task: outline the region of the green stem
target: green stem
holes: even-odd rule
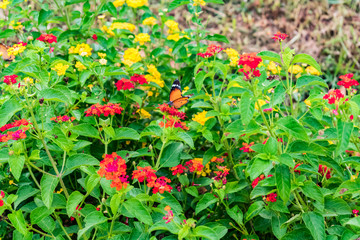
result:
[[[158,170],[160,164],[160,160],[163,153],[164,148],[167,142],[167,139],[165,138],[162,145],[159,155],[159,156],[156,163],[155,168],[155,170]]]
[[[72,240],[70,236],[68,234],[62,223],[60,218],[56,213],[55,211],[54,215],[61,228],[65,234],[68,239],[71,240]]]
[[[32,171],[31,168],[27,162],[26,165],[32,178],[39,189],[41,189],[41,187],[39,183],[35,177],[35,176]]]

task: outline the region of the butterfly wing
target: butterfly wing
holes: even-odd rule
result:
[[[177,79],[173,82],[172,87],[170,91],[170,95],[169,98],[170,102],[173,102],[178,99],[182,97],[182,93],[180,83],[178,79]]]
[[[180,98],[175,100],[172,105],[176,108],[177,108],[177,109],[181,107],[187,103],[188,103],[189,99],[188,101],[189,97],[182,97]]]
[[[15,57],[16,56],[10,55],[9,57],[7,50],[9,48],[4,45],[0,43],[0,53],[2,54],[2,58],[7,61],[10,61],[14,59]]]

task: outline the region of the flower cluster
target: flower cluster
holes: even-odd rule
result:
[[[242,143],[243,147],[238,150],[242,150],[244,152],[253,152],[255,151],[250,148],[250,147],[254,145],[254,142],[252,142],[248,144],[245,142]]]
[[[216,45],[213,44],[209,45],[205,53],[200,53],[196,54],[203,58],[206,58],[211,57],[218,53],[222,51],[223,49],[220,45]]]
[[[256,56],[256,53],[251,53],[247,54],[243,54],[239,56],[238,66],[239,65],[243,66],[238,71],[244,73],[245,76],[247,80],[248,80],[255,76],[255,77],[259,77],[261,75],[259,70],[256,70],[256,69],[262,61],[262,59],[261,58]]]
[[[149,17],[145,19],[144,19],[142,23],[144,25],[150,26],[154,26],[157,22],[157,20],[153,17]]]
[[[8,75],[4,76],[4,78],[3,82],[7,84],[8,85],[12,85],[17,83],[17,79],[15,79],[19,76],[17,75]]]
[[[355,75],[351,73],[348,73],[348,74],[340,76],[341,82],[340,80],[337,84],[340,86],[344,86],[346,88],[351,88],[353,86],[357,86],[359,85],[358,81],[357,81],[354,79],[351,78]]]
[[[251,184],[254,189],[262,179],[263,181],[266,177],[264,176],[266,175],[261,174],[263,175],[261,175],[255,179],[253,180],[252,184]],[[267,176],[267,178],[270,177],[274,176],[270,174],[270,175]]]
[[[189,129],[186,125],[186,123],[181,121],[177,118],[174,118],[176,117],[169,115],[171,116],[163,116],[163,119],[167,122],[161,121],[159,124],[159,126],[163,128],[163,127],[168,128],[180,128],[184,130],[189,130]]]
[[[220,181],[223,183],[221,184],[226,184],[227,182],[226,176],[229,174],[230,169],[229,169],[225,166],[217,166],[217,168],[221,171],[215,171],[213,172],[217,175],[214,178],[215,181]]]
[[[122,62],[126,65],[130,67],[131,66],[135,63],[136,63],[142,60],[142,58],[139,51],[137,49],[133,48],[128,48],[128,49],[124,51],[123,60]]]
[[[322,165],[320,163],[318,171],[322,176],[326,176],[327,179],[331,178],[331,171],[333,170],[327,167],[328,166]]]
[[[8,5],[11,3],[7,0],[2,0],[0,3],[0,8],[5,10],[7,8],[7,4]]]
[[[339,100],[342,98],[344,98],[344,96],[339,89],[330,89],[328,93],[324,95],[323,99],[327,99],[329,104],[334,104]]]
[[[20,139],[25,139],[26,137],[26,130],[28,130],[28,127],[24,127],[23,129],[19,129],[14,132],[10,131],[9,131],[5,134],[0,134],[0,142],[6,142],[12,140],[16,141]]]
[[[86,117],[89,116],[96,116],[100,117],[102,114],[106,117],[110,115],[121,114],[124,108],[120,107],[120,104],[109,103],[104,105],[96,104],[93,105],[85,111]]]
[[[134,8],[138,8],[143,6],[147,6],[148,4],[148,0],[126,0],[127,5],[130,7]]]
[[[358,218],[359,212],[359,210],[355,209],[353,209],[352,212],[356,218],[357,216]],[[0,206],[1,206],[1,205],[0,204]]]
[[[58,116],[50,118],[51,121],[54,121],[58,123],[68,122],[72,122],[77,118],[73,117],[70,117],[66,115],[62,116]]]
[[[58,76],[66,75],[65,74],[66,72],[69,67],[69,65],[64,65],[63,63],[59,63],[55,65],[52,69],[52,70],[56,71]]]
[[[3,132],[4,132],[9,129],[22,126],[29,126],[27,125],[31,124],[28,120],[24,119],[19,119],[21,120],[16,120],[13,122],[5,125],[0,128],[0,131]]]
[[[19,44],[15,44],[11,47],[7,49],[7,52],[9,56],[15,56],[21,53],[26,49],[26,45],[25,45],[22,43],[17,43]]]
[[[140,43],[138,44],[143,45],[147,42],[150,42],[151,40],[150,35],[149,35],[146,33],[140,33],[137,35],[135,35],[135,37],[134,41]]]
[[[0,206],[1,208],[4,204],[4,202],[5,201],[1,200],[5,198],[5,194],[1,189],[0,194]]]
[[[270,61],[267,67],[267,71],[268,70],[273,74],[280,74],[281,70],[281,67],[277,65],[276,64],[274,61]]]
[[[287,34],[279,32],[278,32],[271,38],[275,40],[275,41],[279,41],[280,42],[286,39],[288,36]]]
[[[150,74],[145,75],[145,79],[146,78],[148,82],[153,82],[160,86],[160,87],[164,87],[164,82],[161,78],[161,75],[157,69],[152,63],[151,65],[147,65],[147,72]]]
[[[239,59],[239,55],[240,55],[236,50],[231,48],[228,48],[223,51],[228,55],[228,56],[230,59],[230,66],[234,67],[237,66]]]
[[[83,56],[91,56],[92,49],[89,44],[84,43],[80,43],[82,44],[77,44],[77,46],[76,47],[72,46],[71,46],[69,50],[69,54],[77,54]]]
[[[187,170],[185,166],[184,168],[184,166],[180,164],[176,166],[171,168],[172,174],[172,175],[176,175],[180,174],[179,175],[183,173]]]
[[[57,37],[52,34],[40,34],[42,35],[35,40],[37,40],[48,43],[50,44],[55,42],[56,44],[57,42]]]
[[[128,181],[127,182],[128,175],[126,175],[126,170],[127,168],[125,160],[119,156],[118,156],[116,152],[111,153],[113,154],[106,154],[104,159],[100,162],[100,168],[97,173],[102,177],[104,177],[108,180],[112,180],[111,185],[109,186],[114,187],[118,190],[122,189],[127,187]]]
[[[192,119],[193,121],[197,122],[203,126],[204,126],[207,120],[211,118],[214,118],[212,117],[206,117],[207,111],[203,111],[195,115],[194,116]]]
[[[133,33],[136,28],[136,26],[130,23],[122,22],[113,22],[110,26],[109,28],[104,25],[102,28],[102,30],[111,36],[115,36],[115,33],[112,31],[116,29],[123,30],[127,30]]]
[[[166,224],[172,221],[174,217],[173,212],[174,211],[172,211],[170,206],[167,206],[163,209],[167,212],[166,214],[163,218],[163,220],[167,220],[166,223]]]
[[[173,188],[167,184],[171,182],[171,180],[163,176],[158,178],[157,177],[155,173],[156,171],[149,166],[143,167],[137,166],[137,170],[133,171],[132,179],[136,179],[141,183],[145,181],[147,182],[147,186],[153,188],[153,194],[155,194],[158,192],[163,193],[166,191],[170,192]]]
[[[135,75],[131,76],[130,80],[128,79],[123,78],[115,83],[115,87],[116,86],[118,91],[123,90],[134,89],[135,87],[135,83],[137,83],[141,85],[146,84],[147,84],[147,80],[144,75],[134,74]]]
[[[156,108],[158,109],[162,112],[167,114],[178,118],[184,120],[186,116],[185,112],[180,111],[174,107],[171,107],[167,104],[165,103],[160,105]]]
[[[266,201],[269,202],[276,202],[277,200],[277,194],[275,193],[271,193],[266,196]]]
[[[79,71],[81,71],[79,72],[83,71],[87,69],[86,66],[85,66],[79,61],[77,61],[75,65],[75,68]]]

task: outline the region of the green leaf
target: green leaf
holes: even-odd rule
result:
[[[21,185],[17,191],[18,198],[16,200],[14,204],[14,207],[17,208],[22,202],[31,197],[35,195],[39,192],[39,190],[34,188],[29,185],[23,185],[22,187]]]
[[[163,131],[161,127],[157,125],[151,125],[147,127],[141,132],[140,136],[142,137],[145,136],[156,136],[160,137],[162,135],[162,131]]]
[[[72,127],[71,130],[73,132],[82,136],[83,136],[100,139],[99,133],[98,130],[91,125],[86,123],[84,123]]]
[[[277,125],[283,130],[287,132],[294,137],[305,141],[309,141],[309,138],[304,127],[296,120],[291,116],[287,116],[277,121]]]
[[[263,201],[259,201],[252,203],[245,215],[245,222],[247,222],[257,215],[261,212],[264,206],[265,205]]]
[[[248,173],[249,171],[251,181],[252,181],[260,175],[263,171],[272,166],[272,165],[271,161],[267,160],[265,160],[258,158],[256,158],[252,160],[253,162],[250,167],[248,165]]]
[[[352,218],[345,222],[344,225],[348,225],[353,226],[357,228],[360,228],[360,219],[359,217],[356,217]]]
[[[262,51],[256,55],[260,57],[264,60],[274,61],[275,62],[281,64],[281,59],[280,55],[274,52],[268,51]]]
[[[265,145],[264,144],[264,149],[263,149],[265,153],[272,155],[276,155],[278,149],[277,146],[277,140],[275,138],[271,137],[270,137],[267,141]]]
[[[66,211],[68,216],[71,217],[75,211],[77,206],[80,204],[84,196],[80,192],[76,191],[75,191],[73,192],[72,192],[67,201],[66,207]]]
[[[270,106],[275,106],[284,102],[286,94],[285,95],[286,91],[284,87],[282,86],[284,85],[279,85],[275,88],[274,92],[274,96],[271,99]]]
[[[304,214],[303,212],[302,218],[306,226],[310,231],[311,234],[315,240],[324,240],[326,239],[324,217],[318,213],[312,212],[305,212]]]
[[[201,237],[201,239],[203,239],[218,240],[219,238],[217,236],[216,232],[212,228],[205,226],[198,226],[193,230],[193,234],[192,235],[197,237]]]
[[[296,82],[296,88],[306,87],[307,86],[318,85],[322,86],[326,88],[328,88],[328,84],[321,78],[317,76],[308,75],[304,75],[300,77],[299,77]]]
[[[53,213],[54,212],[54,208],[50,208],[49,210],[46,206],[41,206],[37,208],[33,210],[32,210],[30,214],[31,224],[36,224],[38,223],[46,217]]]
[[[194,149],[194,144],[193,140],[191,136],[185,132],[178,132],[174,134],[175,135],[170,136],[170,140],[175,140],[182,141],[188,145],[193,149]]]
[[[76,154],[69,157],[66,163],[66,170],[68,171],[73,170],[82,166],[90,166],[99,165],[99,161],[94,157],[91,155],[80,153],[78,154]]]
[[[342,122],[340,118],[338,121],[337,128],[337,132],[339,141],[337,145],[337,156],[346,150],[349,144],[349,143],[352,131],[353,131],[353,123],[351,122]]]
[[[106,5],[107,9],[112,16],[116,18],[117,16],[117,11],[115,6],[114,6],[113,2],[107,2]]]
[[[287,231],[287,227],[285,226],[282,227],[283,223],[285,223],[287,220],[287,218],[285,214],[281,214],[279,215],[273,214],[271,218],[271,227],[274,235],[279,239],[280,239],[285,235]]]
[[[122,196],[120,194],[116,194],[111,198],[110,203],[110,207],[113,214],[113,215],[117,214],[117,212],[122,200]]]
[[[288,152],[293,153],[308,153],[321,156],[325,156],[326,154],[326,149],[323,147],[315,143],[310,143],[306,141],[303,141],[297,140],[290,143],[290,148],[289,146]]]
[[[229,43],[229,41],[226,36],[218,34],[213,34],[215,35],[207,35],[204,40],[214,41],[226,43]]]
[[[253,117],[255,109],[255,102],[247,91],[242,95],[240,105],[242,124],[248,125],[251,120]]]
[[[88,70],[85,70],[81,72],[80,75],[79,80],[82,88],[85,84],[87,79],[89,79],[89,78],[92,74],[92,72]]]
[[[242,225],[243,223],[243,214],[240,208],[236,205],[234,207],[230,209],[231,208],[226,208],[226,211],[229,216],[239,225]]]
[[[175,0],[171,2],[169,6],[169,12],[183,5],[189,4],[191,2],[187,0]]]
[[[314,182],[310,181],[306,181],[303,186],[301,186],[302,191],[304,194],[304,195],[317,201],[322,204],[324,204],[324,198],[322,193],[319,187]]]
[[[85,220],[85,228],[79,230],[78,233],[78,239],[81,239],[81,237],[84,233],[90,229],[95,226],[98,226],[103,223],[107,221],[107,219],[101,212],[97,211],[93,211],[85,217],[84,222]]]
[[[115,136],[114,140],[130,139],[131,140],[139,140],[140,138],[140,136],[137,131],[131,128],[123,127],[121,128],[117,128],[115,131]]]
[[[39,13],[38,21],[38,25],[40,25],[44,23],[52,14],[52,11],[51,10],[47,11],[46,11],[43,9],[41,9]]]
[[[19,111],[23,108],[19,102],[17,101],[15,97],[10,98],[10,99],[3,103],[0,109],[0,126],[2,126],[6,124],[12,117],[15,113]]]
[[[58,42],[62,42],[61,41],[69,39],[71,37],[73,37],[78,36],[78,37],[82,36],[81,32],[78,30],[67,30],[63,32],[59,35],[59,36],[57,40]]]
[[[335,216],[338,215],[349,215],[352,213],[352,209],[351,208],[347,202],[341,198],[334,198],[331,196],[327,196],[325,199],[325,204],[324,204],[327,215]]]
[[[19,211],[14,211],[10,214],[7,215],[7,216],[16,229],[18,231],[25,236],[28,232],[26,225],[26,223],[23,215],[22,210],[17,210]]]
[[[161,203],[163,203],[170,206],[172,210],[174,210],[177,214],[181,214],[183,212],[183,208],[182,207],[176,198],[170,193],[165,191],[162,195],[163,198],[161,199]]]
[[[284,164],[291,168],[294,168],[295,166],[295,164],[292,157],[288,154],[284,153],[285,154],[281,154],[278,159],[280,163]]]
[[[21,155],[17,155],[13,154],[14,155],[10,155],[8,162],[10,167],[11,172],[16,180],[19,181],[20,176],[24,166],[25,160],[25,156]]]
[[[6,29],[0,32],[0,39],[5,38],[10,38],[14,36],[16,36],[16,34],[15,30],[11,29]]]
[[[286,234],[281,240],[306,240],[313,239],[309,231],[305,228],[298,228]]]
[[[307,54],[298,54],[294,56],[292,63],[305,63],[313,67],[321,73],[321,68],[320,66],[313,57]]]
[[[219,200],[213,195],[215,194],[210,193],[206,193],[199,201],[197,205],[196,204],[195,213],[196,215],[202,211],[203,210],[204,210],[211,205],[217,202]]]
[[[289,199],[291,191],[291,187],[290,172],[289,167],[281,164],[282,165],[278,165],[275,169],[275,173],[277,189],[279,191],[277,191],[279,195],[284,202],[285,205]]]
[[[140,221],[148,225],[152,225],[153,223],[151,216],[149,212],[139,200],[133,198],[126,201],[123,205],[126,209],[128,211]]]
[[[158,168],[167,167],[173,167],[179,164],[180,162],[180,155],[183,150],[184,147],[182,143],[176,142],[177,143],[172,143],[167,146],[166,146],[160,159],[160,167]]]
[[[44,174],[41,179],[40,183],[41,189],[41,194],[42,200],[44,204],[48,209],[51,207],[53,199],[54,192],[56,187],[58,184],[59,180],[57,177],[46,174]]]
[[[85,188],[87,192],[87,193],[91,193],[95,187],[96,187],[99,182],[100,182],[101,178],[99,175],[100,174],[95,173],[91,175],[87,178],[86,177],[85,184]]]
[[[172,54],[175,55],[179,52],[179,50],[187,44],[188,44],[192,41],[188,39],[184,37],[185,38],[182,38],[174,44],[174,45],[173,49]]]
[[[203,85],[203,83],[205,79],[206,72],[205,71],[201,71],[195,75],[195,85],[198,93],[199,92],[200,92],[201,89]]]
[[[58,90],[54,89],[43,89],[45,90],[41,90],[38,94],[38,98],[44,98],[44,100],[49,101],[55,101],[62,102],[68,104],[70,104],[70,101],[64,93]]]

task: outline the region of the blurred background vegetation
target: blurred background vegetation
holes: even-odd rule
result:
[[[203,8],[203,12],[200,16],[210,32],[225,35],[231,42],[223,47],[232,47],[241,53],[256,52],[266,50],[279,51],[279,45],[271,39],[272,35],[278,31],[289,34],[289,38],[286,44],[291,48],[295,49],[297,53],[306,53],[311,55],[321,64],[324,77],[332,86],[337,80],[337,76],[350,72],[355,74],[355,79],[360,80],[360,1],[318,0],[303,0],[291,1],[269,0],[225,0],[223,5],[215,4],[208,4]],[[170,12],[180,24],[187,28],[191,20],[191,16],[187,14],[186,5]],[[171,1],[163,0],[161,5],[166,6]]]

